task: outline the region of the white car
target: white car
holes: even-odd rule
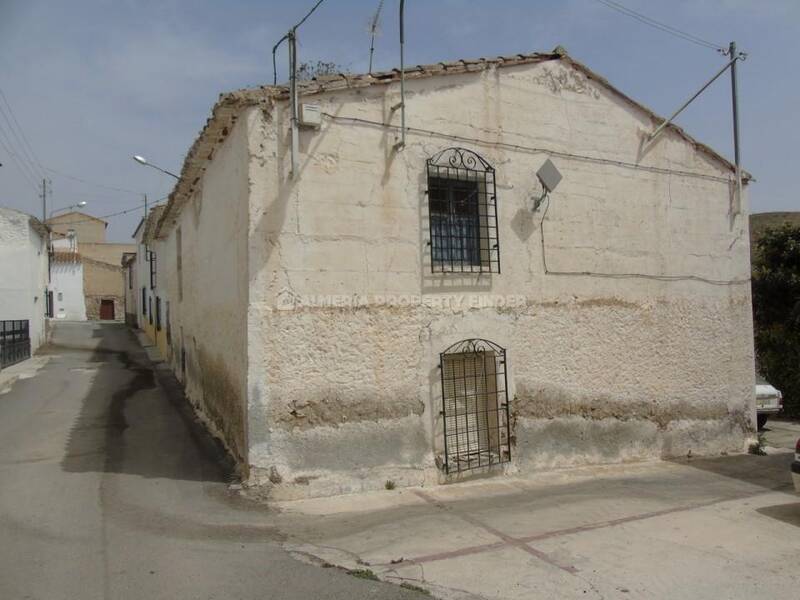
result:
[[[756,398],[757,420],[758,429],[761,430],[764,426],[769,416],[776,414],[781,411],[783,400],[782,393],[770,384],[761,375],[756,375],[756,384],[755,388]]]

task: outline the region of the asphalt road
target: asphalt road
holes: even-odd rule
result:
[[[282,534],[271,525],[274,516],[266,507],[250,505],[227,490],[231,473],[219,451],[188,412],[175,381],[164,368],[154,368],[131,332],[119,324],[57,323],[46,363],[34,376],[17,380],[8,393],[0,394],[0,597],[4,600],[183,599],[215,599],[416,598],[420,594],[388,584],[360,579],[333,568],[325,569],[296,561],[281,548]]]

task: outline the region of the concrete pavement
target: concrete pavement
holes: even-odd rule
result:
[[[792,493],[789,472],[792,453],[785,451],[763,456],[744,455],[580,469],[543,474],[529,480],[497,478],[457,485],[389,491],[346,497],[280,503],[275,523],[291,536],[287,542],[300,557],[352,568],[369,568],[383,579],[423,586],[443,598],[565,599],[576,598],[696,599],[701,600],[768,598],[794,600],[800,597],[800,571],[794,568],[800,543],[800,497]]]
[[[44,366],[33,377],[16,379],[8,392],[0,395],[0,597],[4,600],[216,599],[413,598],[420,594],[384,583],[357,578],[335,569],[322,569],[293,560],[280,546],[285,536],[275,527],[273,510],[248,503],[227,490],[231,474],[222,456],[190,414],[173,378],[165,370],[153,366],[131,332],[122,325],[89,323],[56,323]]]

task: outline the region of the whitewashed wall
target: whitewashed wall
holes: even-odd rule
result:
[[[135,239],[137,255],[135,263],[137,288],[135,291],[137,311],[137,316],[140,329],[145,329],[149,322],[149,313],[147,310],[150,303],[151,294],[150,285],[150,264],[148,259],[147,250],[142,238],[143,231],[143,227],[141,227]],[[142,288],[144,288],[145,292],[143,297]]]
[[[35,352],[38,347],[46,341],[45,316],[45,289],[48,284],[47,255],[47,240],[30,225],[31,216],[13,209],[0,207],[0,320],[28,320],[30,329],[31,351]]]
[[[465,338],[482,337],[506,347],[514,422],[513,470],[531,471],[550,467],[742,450],[753,419],[753,355],[749,284],[656,279],[688,275],[724,282],[749,278],[747,219],[731,214],[730,174],[723,166],[668,130],[652,148],[643,149],[643,137],[654,128],[650,118],[600,85],[555,62],[407,82],[407,120],[412,127],[460,136],[468,142],[409,131],[406,148],[396,152],[397,131],[344,118],[399,124],[397,85],[319,95],[302,100],[320,102],[326,116],[321,129],[301,131],[298,178],[289,178],[287,105],[280,102],[271,114],[253,108],[248,112],[250,185],[248,346],[249,458],[255,480],[273,484],[275,496],[315,495],[381,488],[389,478],[401,485],[441,480],[433,461],[442,452],[436,436],[441,427],[438,356],[449,344]],[[502,273],[478,276],[431,274],[428,245],[425,160],[447,146],[462,146],[477,152],[496,168]],[[545,275],[540,228],[542,212],[532,213],[532,200],[542,192],[534,173],[549,155],[565,177],[552,197],[544,230],[548,270],[645,276]],[[419,296],[424,302],[398,306],[324,307],[281,310],[283,300],[331,294],[371,298],[393,294]],[[512,148],[510,144],[650,166],[672,174]],[[521,297],[524,303],[514,308],[470,307],[470,298]]]
[[[51,291],[53,291],[53,317],[60,320],[79,321],[87,321],[83,283],[83,266],[81,262],[54,262],[51,268]]]
[[[83,264],[80,257],[73,261],[54,260],[51,266],[51,278],[50,289],[53,293],[53,318],[61,320],[76,321],[87,321],[84,281]],[[77,253],[77,238],[56,238],[50,242],[55,253]]]
[[[201,189],[183,209],[176,221],[165,226],[163,239],[157,240],[155,247],[159,254],[159,291],[170,304],[171,340],[166,355],[178,377],[183,381],[188,398],[209,427],[224,443],[246,471],[247,463],[246,401],[247,395],[246,323],[248,295],[247,272],[247,229],[249,188],[248,173],[249,159],[247,122],[241,121],[234,127],[225,141],[214,153],[214,157],[202,179]],[[183,293],[179,295],[177,267],[177,233],[180,228],[183,268]],[[186,359],[184,372],[181,357],[184,350]]]

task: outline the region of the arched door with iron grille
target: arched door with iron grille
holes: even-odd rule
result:
[[[443,467],[447,473],[460,472],[510,461],[510,428],[505,349],[490,341],[482,339],[467,339],[452,345],[440,354],[440,368],[442,384],[442,414],[444,449]]]

